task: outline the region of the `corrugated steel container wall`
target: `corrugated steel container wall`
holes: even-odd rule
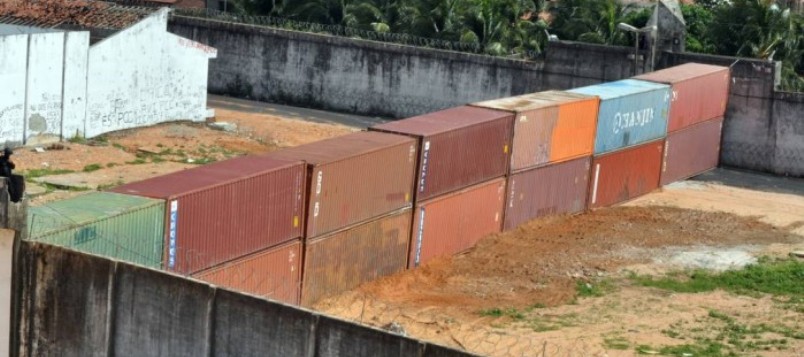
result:
[[[512,143],[510,172],[554,162],[559,162],[585,156],[589,156],[593,153],[599,102],[599,97],[556,91],[548,91],[477,103],[472,105],[516,113]]]
[[[609,206],[629,200],[648,193],[658,188],[663,155],[664,140],[659,140],[594,158],[591,173],[591,183],[589,204],[590,208],[596,208]]]
[[[30,207],[28,214],[29,235],[28,239],[71,248],[77,250],[156,268],[161,268],[163,247],[165,205],[164,201],[112,193],[95,192],[73,198]]]
[[[310,306],[323,297],[335,295],[355,288],[361,284],[405,270],[409,242],[412,211],[408,208],[361,225],[310,241],[306,244],[305,251],[301,301],[303,306]]]
[[[302,244],[300,239],[295,241],[271,248],[213,268],[194,275],[194,277],[225,288],[291,304],[298,305],[300,293],[301,267],[302,260],[301,254]]]
[[[508,169],[511,138],[513,122],[513,113],[468,106],[463,106],[374,126],[370,130],[403,134],[420,138],[420,152],[418,173],[416,185],[416,201],[420,202],[434,197],[505,175]]]
[[[590,95],[598,95],[601,99],[598,119],[594,155],[599,155],[665,137],[667,129],[667,120],[671,94],[670,87],[666,85],[631,79],[623,80],[570,90],[569,92]]]
[[[418,204],[415,210],[408,267],[413,268],[426,263],[436,257],[452,255],[470,248],[487,235],[500,232],[504,213],[505,193],[505,179],[498,179],[475,186]]]
[[[415,139],[405,136],[373,132],[359,132],[300,146],[286,149],[267,154],[271,157],[306,161],[309,165],[309,199],[308,203],[306,237],[310,239],[380,216],[411,205],[413,198],[413,187],[416,173],[417,143]]]
[[[278,160],[254,156],[245,156],[114,188],[114,192],[166,199],[165,241],[164,268],[182,274],[191,274],[246,255],[301,237],[306,186],[306,167],[304,163]]]
[[[511,174],[508,179],[507,190],[507,202],[505,212],[504,230],[513,229],[523,223],[536,218],[551,215],[580,213],[586,210],[587,206],[591,157],[584,158],[553,164]]]
[[[717,167],[719,157],[723,117],[696,124],[676,132],[669,134],[665,144],[664,159],[661,177],[661,185],[665,185],[691,177]]]
[[[672,98],[669,112],[668,133],[677,131],[694,124],[724,116],[729,95],[730,77],[730,69],[725,67],[693,63],[690,63],[638,76],[637,79],[672,85]]]

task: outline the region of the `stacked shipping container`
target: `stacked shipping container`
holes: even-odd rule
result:
[[[308,166],[308,195],[305,243],[305,267],[302,279],[302,303],[309,306],[325,294],[332,294],[352,289],[362,283],[403,270],[405,267],[411,220],[410,207],[412,203],[415,171],[418,149],[414,138],[377,132],[359,132],[267,154],[271,157],[305,161]],[[389,217],[382,217],[400,209],[404,211]]]
[[[31,209],[31,238],[194,276],[230,288],[294,304],[311,305],[320,298],[347,290],[367,281],[422,264],[437,256],[453,254],[471,247],[483,236],[506,229],[543,215],[580,212],[629,200],[652,190],[663,184],[691,176],[716,166],[729,79],[728,68],[690,64],[626,80],[562,92],[551,91],[473,104],[381,125],[364,132],[255,157],[238,158],[115,188],[113,193],[96,193]]]
[[[523,222],[550,214],[568,214],[581,212],[586,209],[590,157],[593,153],[599,103],[599,97],[565,92],[549,91],[477,103],[472,105],[510,112],[515,115],[512,157],[508,185],[506,216],[504,229],[511,229]]]
[[[668,132],[662,171],[661,184],[665,185],[675,181],[688,178],[716,167],[718,162],[721,132],[729,92],[730,70],[726,67],[691,63],[635,77],[641,80],[667,84],[672,87],[672,98],[669,114]]]
[[[470,106],[462,106],[371,127],[370,130],[409,136],[418,139],[420,152],[417,173],[413,238],[408,266],[413,267],[437,256],[454,254],[469,248],[485,235],[500,231],[503,214],[504,190],[505,181],[501,179],[508,171],[511,147],[511,135],[514,117],[512,113]]]

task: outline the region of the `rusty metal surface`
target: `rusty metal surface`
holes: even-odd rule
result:
[[[274,152],[266,155],[277,158],[303,160],[309,164],[309,198],[306,225],[306,238],[311,239],[388,213],[411,205],[413,198],[413,188],[417,156],[417,145],[415,139],[405,136],[373,132],[360,132]]]
[[[666,140],[661,178],[661,185],[665,185],[691,177],[717,167],[719,158],[723,117],[702,122],[669,134]]]
[[[594,208],[604,207],[624,202],[650,192],[658,188],[663,156],[664,140],[659,140],[614,152],[594,158],[590,177],[591,181],[589,207]]]
[[[468,106],[462,106],[375,126],[369,130],[403,134],[419,138],[420,142],[420,153],[416,186],[416,201],[419,202],[505,175],[508,169],[513,121],[513,113]]]
[[[513,173],[508,178],[504,228],[506,230],[514,229],[521,224],[536,218],[551,215],[580,213],[586,210],[587,206],[591,160],[591,156]]]
[[[501,231],[505,197],[505,179],[500,178],[456,192],[417,204],[414,216],[409,263],[411,269],[426,263],[436,257],[456,254],[474,246],[479,240],[488,235]]]
[[[361,284],[405,270],[409,242],[412,211],[408,208],[363,224],[307,242],[305,249],[301,305],[310,306],[323,297],[330,296],[355,288]]]
[[[302,261],[301,250],[302,244],[300,239],[277,247],[273,247],[215,267],[192,276],[196,278],[219,286],[224,288],[290,304],[298,305],[300,294],[301,265]]]
[[[182,274],[191,274],[234,259],[301,237],[302,233],[306,175],[305,163],[255,156],[248,156],[219,162],[117,187],[114,192],[167,200],[165,226],[165,269]]]
[[[674,132],[694,124],[724,116],[728,100],[730,83],[730,69],[726,67],[694,63],[690,63],[642,75],[634,78],[643,80],[672,85],[672,96],[669,113],[668,132]]]
[[[599,97],[556,91],[546,91],[472,104],[476,106],[508,111],[515,114],[510,171],[516,171],[553,162],[559,162],[589,155],[593,152],[599,103]]]

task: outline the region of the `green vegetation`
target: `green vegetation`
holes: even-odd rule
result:
[[[66,174],[75,172],[71,170],[61,169],[55,169],[45,168],[43,169],[32,169],[25,172],[24,175],[27,180],[46,176]]]
[[[433,39],[460,42],[487,54],[524,57],[531,57],[543,51],[548,33],[557,35],[560,39],[602,44],[632,46],[634,35],[617,29],[617,24],[623,22],[639,27],[645,26],[653,9],[622,5],[618,0],[309,0],[230,0],[228,8],[231,12],[252,15],[268,15],[327,25],[340,25],[370,31],[406,34]],[[704,53],[778,60],[783,60],[782,84],[784,89],[804,91],[804,16],[780,7],[779,2],[764,0],[703,0],[681,6],[688,30],[686,45],[688,51]]]
[[[101,169],[103,167],[99,164],[91,164],[89,165],[88,165],[83,168],[83,172],[91,172],[96,171]]]
[[[710,291],[721,289],[740,294],[756,295],[758,293],[766,293],[781,297],[788,302],[801,302],[804,295],[804,262],[793,260],[775,260],[768,258],[763,258],[757,263],[740,270],[732,270],[719,273],[715,273],[703,270],[696,270],[689,273],[677,273],[666,277],[656,278],[649,276],[632,276],[631,280],[642,286],[651,287],[685,293],[693,293]]]
[[[591,282],[577,281],[576,286],[577,297],[599,297],[604,295],[609,292],[613,291],[615,287],[612,281],[607,279],[595,282]]]
[[[604,337],[604,345],[607,349],[618,350],[626,350],[630,348],[630,342],[622,336],[613,336],[611,337]]]

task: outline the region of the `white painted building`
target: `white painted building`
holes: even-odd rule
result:
[[[167,32],[168,9],[161,9],[135,24],[91,46],[88,31],[64,31],[0,24],[0,130],[0,145],[30,145],[78,136],[93,137],[112,131],[177,120],[202,121],[213,114],[206,106],[208,66],[209,60],[216,57],[215,49]]]

